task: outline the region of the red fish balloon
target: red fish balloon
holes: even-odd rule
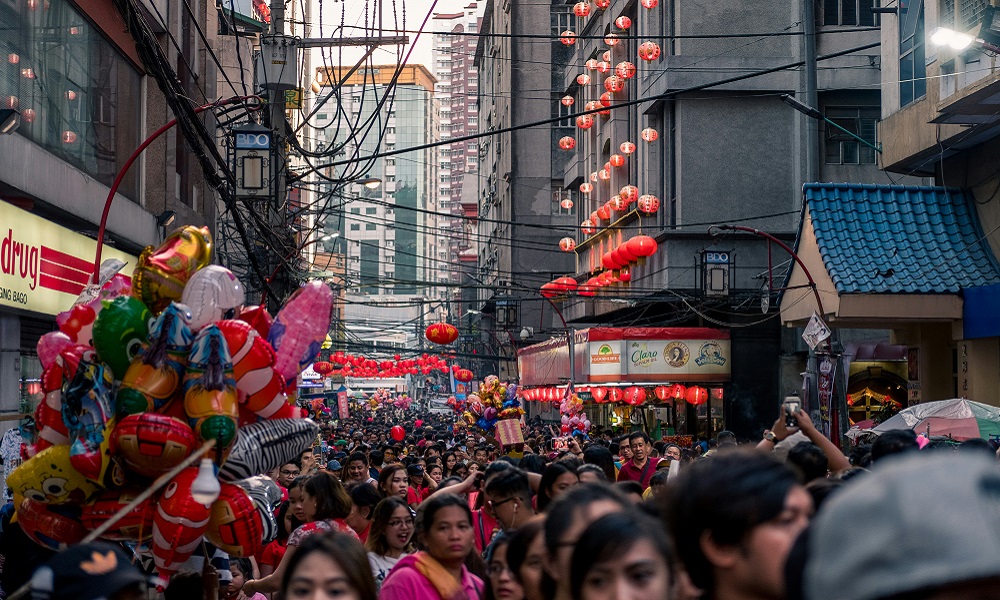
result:
[[[242,558],[257,555],[263,547],[263,526],[254,504],[247,492],[237,485],[223,483],[219,498],[212,504],[210,521],[204,536],[213,544],[231,556]]]
[[[290,404],[284,391],[285,379],[274,370],[275,355],[273,350],[266,340],[246,322],[239,320],[224,320],[216,323],[225,337],[232,356],[233,368],[241,407],[251,411],[262,418],[295,418],[300,414],[294,404]]]
[[[190,314],[183,305],[171,303],[156,320],[150,330],[149,345],[144,348],[141,355],[132,361],[125,374],[116,397],[117,414],[123,416],[162,409],[179,392],[187,356],[191,347],[193,336],[189,326]]]
[[[238,404],[231,356],[224,336],[219,327],[213,324],[202,328],[194,340],[188,362],[188,367],[184,380],[184,405],[190,424],[201,441],[216,440],[216,445],[208,456],[216,455],[224,459],[235,441],[238,419]]]
[[[198,444],[192,428],[185,422],[172,417],[155,413],[144,413],[126,416],[119,421],[115,429],[114,436],[119,452],[129,470],[145,477],[154,478],[168,472],[186,459]]]
[[[173,478],[166,486],[156,508],[153,520],[153,536],[152,551],[155,564],[161,577],[167,579],[181,567],[200,543],[210,519],[210,510],[192,498],[191,488],[198,473],[198,468],[192,467],[186,469]]]
[[[331,321],[333,293],[331,289],[321,281],[311,281],[295,292],[275,318],[269,332],[268,341],[276,353],[275,370],[285,378],[286,384],[293,385],[299,373],[312,362],[319,352],[328,332]]]
[[[153,531],[153,521],[156,510],[156,496],[154,495],[131,509],[106,531],[101,537],[113,541],[144,541],[152,537]],[[94,530],[138,497],[143,490],[138,488],[128,488],[103,491],[92,503],[84,506],[80,520],[88,530]]]

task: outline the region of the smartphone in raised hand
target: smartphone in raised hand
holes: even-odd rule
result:
[[[798,427],[798,421],[796,415],[801,408],[801,401],[799,397],[795,396],[789,396],[784,399],[782,404],[785,417],[785,423],[786,427]]]

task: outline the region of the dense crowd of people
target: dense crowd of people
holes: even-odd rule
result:
[[[846,455],[820,433],[802,410],[793,429],[781,417],[757,444],[739,444],[729,432],[721,432],[710,445],[685,448],[649,437],[645,431],[615,432],[600,429],[567,438],[549,424],[529,422],[524,443],[506,447],[477,429],[455,429],[447,416],[422,415],[420,428],[409,422],[403,440],[390,438],[390,426],[403,424],[390,417],[322,423],[321,442],[270,474],[286,497],[277,510],[278,535],[253,559],[230,559],[206,546],[200,556],[218,571],[219,600],[317,600],[337,598],[365,600],[565,600],[644,599],[784,600],[969,599],[995,597],[1000,585],[1000,471],[995,446],[986,440],[921,440],[911,430],[889,432]],[[32,597],[45,600],[142,598],[144,576],[120,547],[93,543],[63,551],[33,573]],[[198,569],[176,575],[163,593],[166,599],[208,597]],[[17,581],[8,568],[22,559],[8,553],[17,546],[5,533],[0,548],[6,558],[3,585]]]

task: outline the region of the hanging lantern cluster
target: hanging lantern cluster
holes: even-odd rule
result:
[[[561,149],[569,151],[574,149],[576,145],[576,141],[574,137],[570,136],[565,136],[559,139],[558,144]]]
[[[572,252],[576,247],[576,242],[574,238],[570,237],[565,237],[560,240],[559,245],[560,249],[564,252]]]
[[[442,357],[425,354],[414,359],[404,359],[398,354],[393,356],[393,360],[384,360],[378,361],[364,356],[347,354],[341,351],[337,351],[329,357],[329,361],[321,361],[314,363],[313,370],[325,377],[336,375],[364,378],[393,378],[421,374],[427,375],[433,372],[449,374],[448,361]],[[451,369],[457,369],[459,365],[453,365]]]
[[[565,276],[544,284],[540,287],[540,292],[543,297],[549,299],[560,297],[576,291],[578,287],[577,281],[571,277]]]
[[[601,259],[601,265],[610,272],[626,267],[642,258],[648,257],[656,253],[658,246],[654,239],[645,235],[637,235],[619,245],[615,248],[606,252]]]

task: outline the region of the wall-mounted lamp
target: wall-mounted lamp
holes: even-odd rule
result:
[[[930,32],[929,37],[930,42],[937,46],[947,46],[956,51],[962,51],[974,45],[988,52],[995,54],[1000,54],[1000,19],[993,21],[998,7],[986,6],[982,23],[977,35],[942,27],[937,27]]]
[[[176,212],[172,210],[166,210],[156,217],[157,225],[164,228],[168,227],[175,221],[176,217]]]
[[[522,341],[526,341],[534,335],[534,328],[526,326],[521,329],[519,336]]]
[[[20,113],[14,109],[2,109],[0,112],[0,134],[6,134],[13,133],[20,126]]]
[[[873,149],[878,153],[882,153],[881,144],[873,144],[850,131],[828,118],[820,111],[797,100],[792,96],[788,94],[784,94],[780,96],[781,100],[797,111],[811,118],[822,121],[846,134],[857,141]]]

